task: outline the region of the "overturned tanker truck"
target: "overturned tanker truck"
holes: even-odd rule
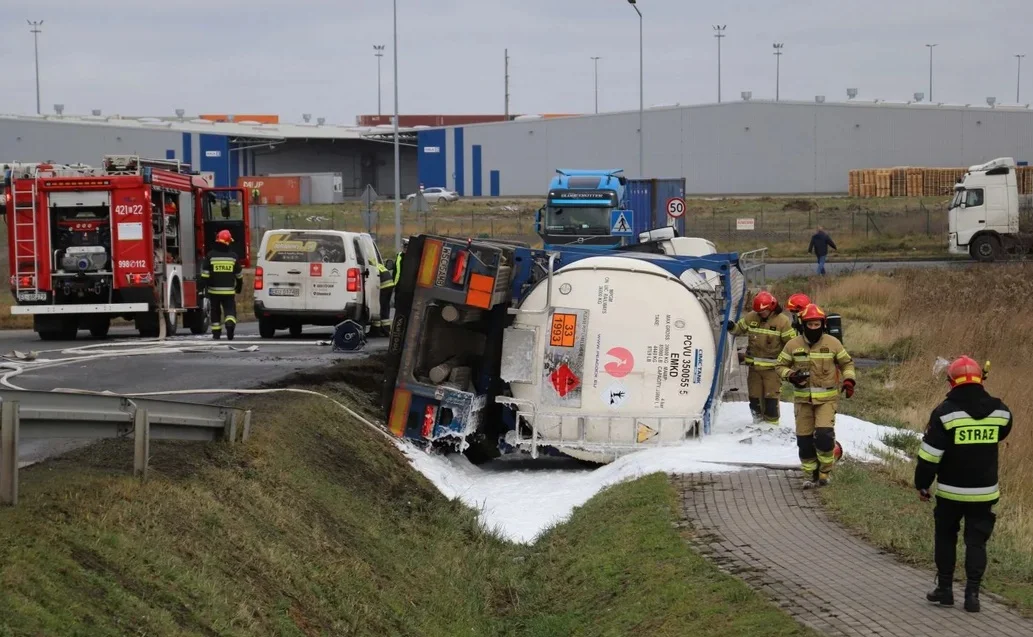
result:
[[[671,227],[642,233],[640,243],[604,252],[566,244],[547,251],[495,240],[471,240],[425,234],[412,237],[402,261],[381,402],[392,434],[443,451],[462,451],[476,464],[506,453],[565,455],[589,462],[608,463],[622,455],[649,447],[676,445],[709,433],[723,396],[725,379],[738,362],[724,323],[739,318],[747,285],[737,253],[719,253],[704,239],[677,236]]]

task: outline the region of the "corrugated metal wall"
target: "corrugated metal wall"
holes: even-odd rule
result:
[[[99,167],[105,154],[136,154],[150,158],[165,158],[172,154],[173,158],[184,159],[183,135],[180,131],[157,130],[141,130],[101,126],[89,126],[56,122],[37,122],[20,120],[0,119],[0,162],[14,162],[51,161],[63,163],[74,163],[79,162]]]
[[[290,140],[269,150],[260,150],[255,153],[255,174],[292,174],[322,172],[337,172],[341,174],[345,197],[360,196],[367,183],[372,183],[379,196],[394,197],[393,144],[346,140]],[[417,172],[416,149],[406,146],[400,146],[400,167],[403,198],[407,193],[415,192],[418,183]],[[364,161],[373,161],[373,165],[363,165]]]
[[[1009,155],[1020,161],[1033,161],[1033,111],[938,107],[895,107],[870,105],[740,102],[717,105],[647,110],[643,116],[646,133],[644,171],[648,177],[685,177],[687,194],[770,194],[846,192],[849,169],[902,165],[933,166],[966,166]],[[638,112],[546,120],[531,120],[420,131],[421,173],[425,186],[463,187],[469,197],[472,184],[497,177],[500,195],[542,195],[556,168],[622,167],[628,177],[638,177]],[[426,170],[422,147],[431,141],[445,145],[434,159],[447,165]],[[471,161],[475,145],[479,161]]]

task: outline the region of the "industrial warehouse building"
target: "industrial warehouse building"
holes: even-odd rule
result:
[[[134,154],[151,159],[177,159],[189,164],[195,170],[214,173],[216,187],[237,185],[239,177],[275,174],[319,173],[341,173],[344,197],[358,197],[369,183],[383,197],[394,196],[393,133],[389,127],[349,127],[319,124],[260,123],[256,121],[221,122],[202,119],[175,119],[45,115],[41,116],[0,115],[0,163],[40,161],[100,165],[103,156],[110,154]],[[417,188],[415,135],[413,129],[401,129],[399,134],[402,195],[413,192]]]
[[[419,181],[426,187],[446,186],[465,196],[544,196],[556,168],[622,168],[627,177],[685,177],[687,194],[736,195],[846,193],[851,169],[901,166],[964,167],[1007,155],[1022,163],[1033,157],[1033,111],[1027,106],[999,107],[911,103],[857,102],[835,103],[742,101],[722,104],[649,108],[644,113],[644,175],[639,175],[639,111],[557,118],[521,117],[515,121],[418,130]]]

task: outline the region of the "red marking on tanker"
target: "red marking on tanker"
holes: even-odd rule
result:
[[[580,386],[580,380],[569,367],[564,363],[559,366],[550,376],[550,381],[560,397],[564,397],[570,392]]]
[[[632,370],[634,366],[634,358],[630,351],[622,347],[614,347],[607,351],[606,355],[609,359],[604,366],[604,371],[611,376],[615,378],[622,378],[628,375]]]
[[[310,264],[310,276],[315,277],[322,277],[322,263],[316,262]]]

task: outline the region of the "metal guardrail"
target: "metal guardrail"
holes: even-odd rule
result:
[[[150,440],[226,441],[232,444],[239,438],[245,442],[250,434],[251,411],[239,408],[120,396],[64,392],[0,390],[0,504],[16,505],[18,498],[18,447],[21,440],[53,439],[57,438],[96,439],[133,437],[135,441],[134,474],[145,480],[148,468]]]
[[[739,253],[740,267],[746,279],[748,288],[761,287],[766,286],[766,265],[767,247],[750,251]]]

